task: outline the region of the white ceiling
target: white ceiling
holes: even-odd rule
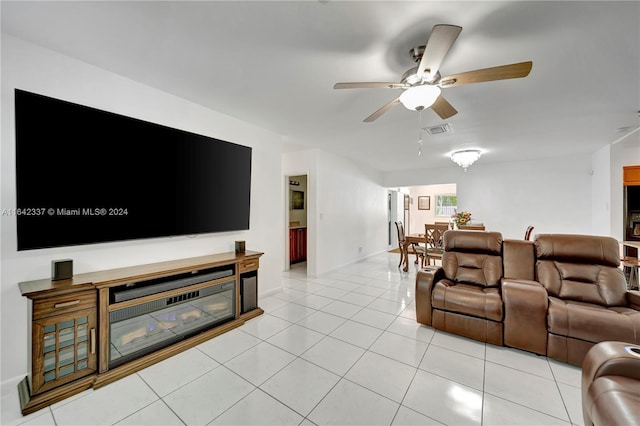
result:
[[[589,153],[624,136],[615,129],[627,126],[638,128],[640,104],[640,1],[613,2],[573,1],[561,2],[433,1],[399,2],[312,1],[91,2],[15,2],[1,1],[2,31],[27,40],[281,134],[288,143],[317,147],[365,162],[382,171],[405,170],[436,167],[456,167],[445,155],[455,149],[476,147],[487,151],[478,162],[489,163],[566,155],[573,152]],[[387,89],[333,90],[335,82],[366,81],[399,81],[402,74],[415,65],[407,54],[412,47],[425,44],[433,25],[440,23],[460,25],[463,30],[440,69],[442,75],[531,60],[534,66],[528,78],[481,83],[446,89],[442,93],[460,113],[446,121],[453,127],[453,134],[426,137],[423,156],[417,156],[419,114],[399,105],[371,124],[362,120],[401,92]],[[432,110],[422,112],[422,127],[444,123]]]

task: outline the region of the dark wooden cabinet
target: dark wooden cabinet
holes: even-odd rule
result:
[[[623,182],[624,186],[635,185],[640,185],[640,166],[623,166]]]
[[[307,228],[291,228],[289,233],[290,243],[290,264],[306,261],[307,257]]]

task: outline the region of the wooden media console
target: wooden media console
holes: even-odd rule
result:
[[[70,279],[58,281],[47,279],[19,283],[21,294],[29,299],[31,323],[30,353],[31,374],[18,384],[22,413],[26,415],[87,389],[100,387],[140,370],[241,325],[246,321],[263,313],[257,304],[257,286],[259,259],[263,253],[248,251],[244,253],[224,253],[76,275]]]

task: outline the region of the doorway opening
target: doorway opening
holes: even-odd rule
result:
[[[298,271],[302,273],[307,273],[307,234],[308,212],[308,175],[304,174],[292,175],[287,177],[288,185],[288,265],[289,271]]]
[[[425,232],[424,225],[428,223],[432,224],[436,222],[451,222],[451,215],[456,212],[457,190],[457,184],[418,185],[407,187],[388,189],[388,244],[390,249],[398,248],[397,230],[395,224],[396,220],[403,222],[405,234],[417,234]]]

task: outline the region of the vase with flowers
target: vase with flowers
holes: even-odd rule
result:
[[[459,229],[461,227],[459,226],[464,226],[469,224],[471,220],[471,213],[466,211],[461,211],[463,212],[455,213],[451,216]]]

